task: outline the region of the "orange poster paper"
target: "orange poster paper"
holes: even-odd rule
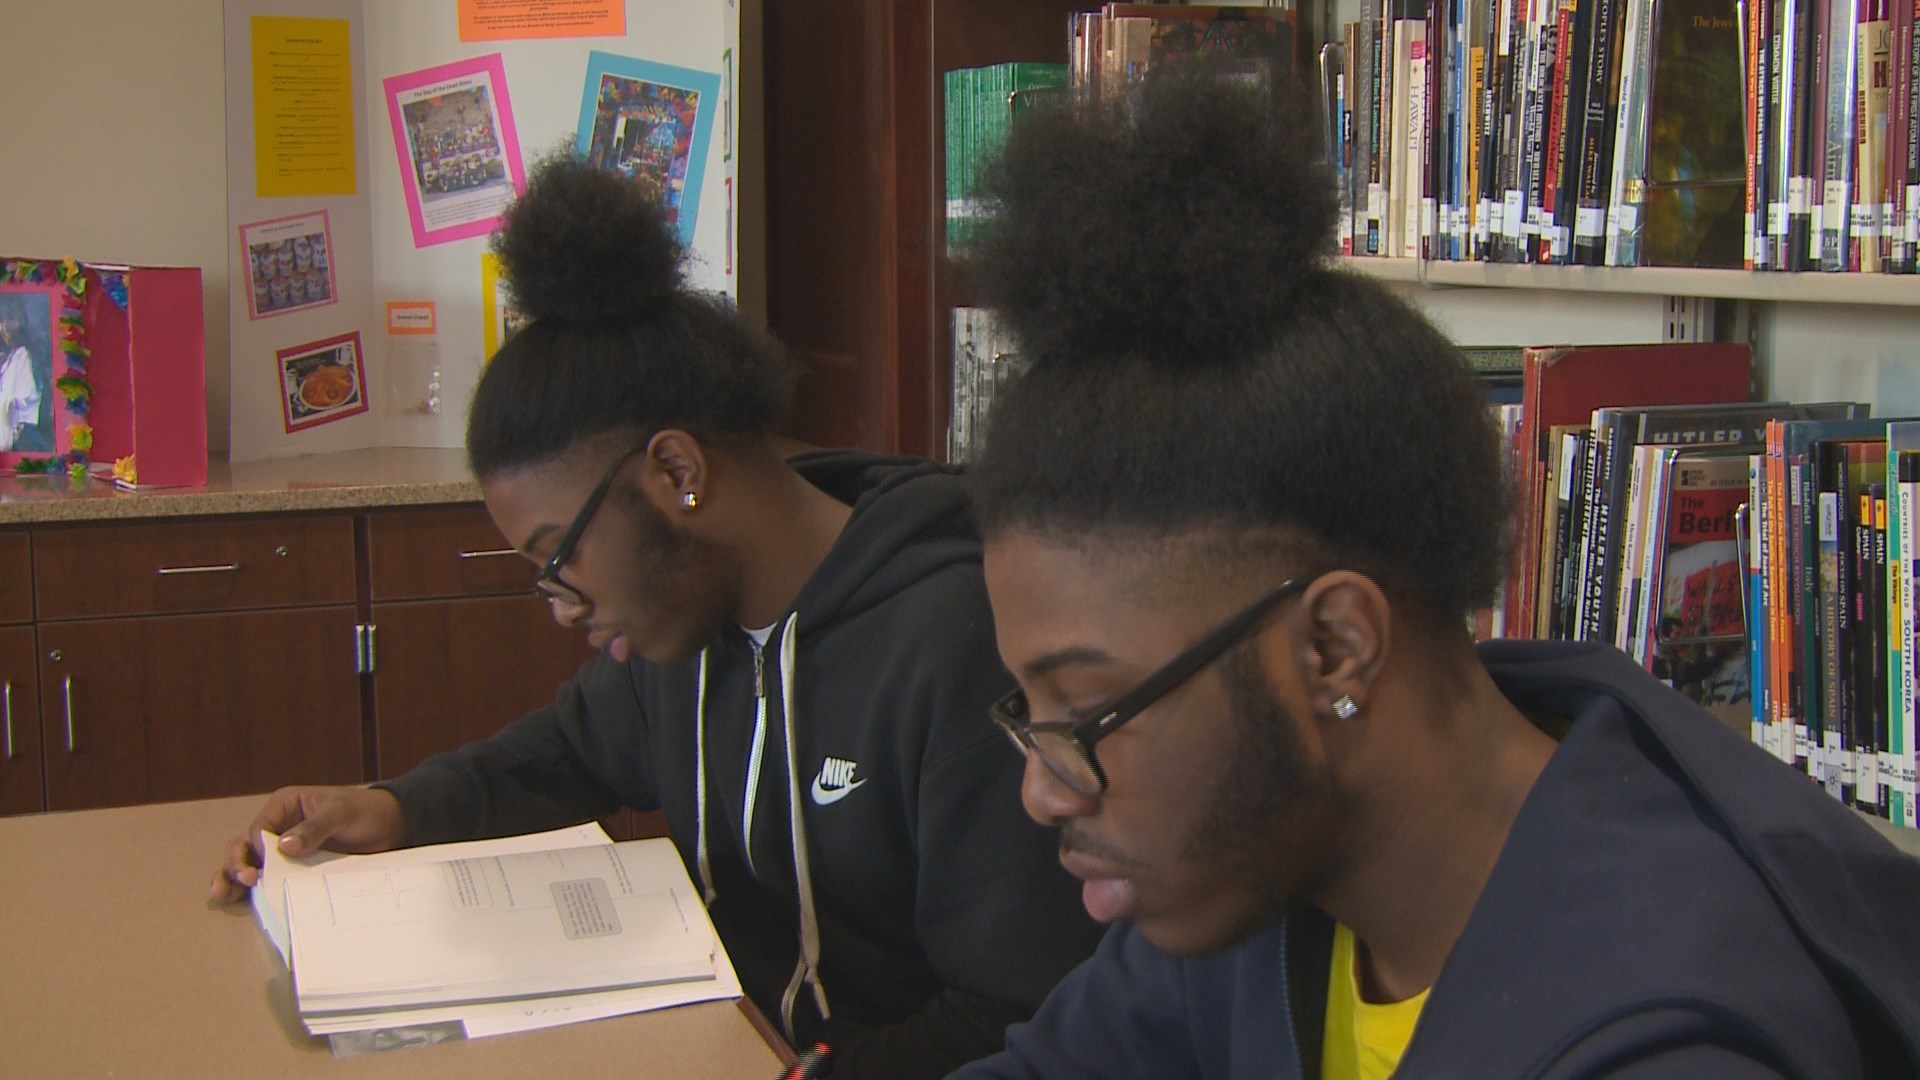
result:
[[[436,310],[434,301],[388,301],[386,305],[387,331],[389,335],[431,335],[436,333]]]
[[[463,42],[480,42],[501,40],[607,36],[621,37],[626,35],[625,0],[458,0],[459,39]]]

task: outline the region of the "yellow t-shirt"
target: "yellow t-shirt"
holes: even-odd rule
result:
[[[1346,925],[1336,923],[1328,990],[1321,1076],[1323,1080],[1386,1080],[1395,1071],[1413,1033],[1429,991],[1425,990],[1401,1002],[1374,1004],[1361,1000],[1355,969],[1355,944],[1352,932]]]

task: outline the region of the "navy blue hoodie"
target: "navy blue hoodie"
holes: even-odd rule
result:
[[[1572,718],[1573,724],[1528,796],[1472,914],[1433,987],[1395,1077],[1548,1078],[1875,1078],[1920,1076],[1920,867],[1848,810],[1608,647],[1500,641],[1481,647],[1482,658],[1507,697],[1529,712]],[[1114,926],[1094,957],[1062,982],[1031,1023],[1011,1030],[1006,1053],[956,1073],[956,1078],[1138,1079],[1319,1077],[1331,936],[1331,920],[1311,908],[1279,920],[1237,947],[1185,961],[1158,951],[1127,923]]]
[[[385,786],[400,798],[413,844],[534,831],[599,816],[619,806],[661,810],[750,998],[799,1046],[823,1039],[834,1045],[835,1077],[931,1078],[1000,1049],[1006,1025],[1028,1017],[1058,979],[1095,949],[1101,930],[1080,908],[1078,886],[1057,864],[1055,836],[1026,819],[1017,797],[1024,761],[987,718],[988,705],[1013,685],[997,658],[977,539],[959,475],[923,461],[824,450],[790,459],[807,480],[854,508],[842,533],[763,647],[734,627],[693,660],[668,666],[598,657],[561,689],[557,700],[486,740],[434,758]]]

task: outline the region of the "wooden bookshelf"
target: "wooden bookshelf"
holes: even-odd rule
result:
[[[944,263],[943,71],[1015,60],[1065,61],[1068,13],[1098,4],[1081,0],[831,0],[824,4],[764,4],[767,324],[804,366],[789,434],[809,443],[941,456],[950,397],[950,311],[965,300]]]
[[[1920,275],[1837,273],[1785,273],[1652,267],[1608,268],[1433,261],[1365,256],[1340,258],[1340,265],[1381,280],[1444,287],[1473,287],[1722,299],[1804,304],[1833,304],[1920,308]]]

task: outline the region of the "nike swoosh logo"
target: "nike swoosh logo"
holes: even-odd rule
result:
[[[829,789],[824,787],[820,777],[816,775],[811,786],[811,796],[816,805],[825,806],[839,801],[866,782],[865,778],[859,779],[840,787]]]

